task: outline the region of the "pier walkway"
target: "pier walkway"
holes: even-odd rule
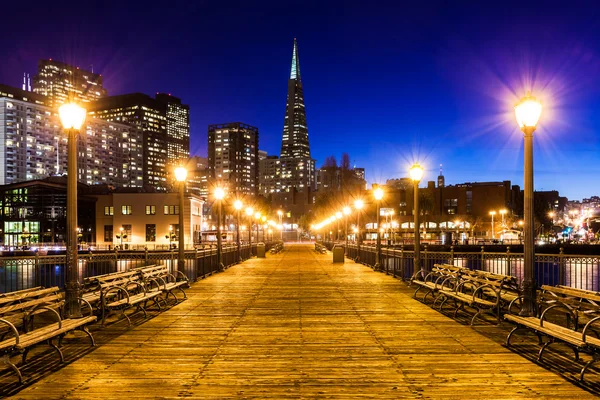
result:
[[[65,345],[79,348],[80,352],[66,351],[68,365],[58,367],[52,350],[42,349],[49,354],[31,357],[33,380],[21,390],[12,385],[14,398],[29,399],[195,398],[286,399],[352,398],[477,399],[551,398],[580,399],[595,398],[593,389],[585,390],[554,371],[536,365],[533,361],[502,346],[498,339],[506,329],[487,325],[475,329],[452,319],[413,299],[405,283],[348,260],[345,264],[331,264],[331,256],[314,253],[312,245],[286,244],[284,252],[261,259],[252,259],[194,284],[187,291],[189,299],[128,329],[122,320],[103,329],[94,328],[99,346],[90,350],[84,337],[65,340]],[[0,386],[9,387],[16,380],[9,370],[1,370]],[[598,383],[597,371],[589,371],[589,379]],[[51,362],[51,371],[35,363]],[[573,355],[565,348],[565,358]]]

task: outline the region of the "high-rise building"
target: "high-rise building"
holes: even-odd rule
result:
[[[259,193],[265,196],[267,196],[272,193],[276,193],[281,192],[281,168],[279,156],[267,156],[259,161]]]
[[[208,177],[209,173],[208,168],[208,159],[204,157],[195,156],[190,158],[186,164],[186,168],[188,172],[186,182],[188,191],[192,193],[196,194],[205,199],[207,198],[209,193],[208,184]]]
[[[61,126],[56,109],[47,105],[48,98],[40,95],[0,84],[0,141],[2,148],[0,152],[0,184],[9,184],[18,182],[45,178],[54,175],[61,175],[67,172],[67,136]],[[88,184],[104,184],[122,187],[141,187],[143,182],[143,168],[142,133],[136,128],[116,122],[109,122],[88,118],[82,128],[78,137],[78,181]]]
[[[259,133],[258,128],[242,123],[237,122],[224,124],[208,125],[208,162],[210,179],[214,182],[226,184],[229,192],[256,195],[258,188],[259,165],[258,160],[258,147]]]
[[[165,111],[166,115],[167,154],[169,164],[177,163],[183,160],[187,160],[190,156],[190,129],[189,106],[182,103],[180,99],[169,94],[159,93],[155,96],[157,101],[163,103],[166,107]]]
[[[169,189],[172,183],[167,179],[171,166],[183,159],[187,162],[189,155],[189,106],[181,104],[181,100],[173,96],[158,93],[156,99],[141,93],[133,93],[122,95],[105,97],[87,105],[90,117],[128,124],[137,128],[143,132],[144,165],[144,185],[147,190],[153,190],[164,191]]]
[[[315,162],[311,157],[302,82],[300,71],[297,41],[294,39],[290,77],[288,81],[288,89],[284,122],[281,152],[281,190],[289,191],[293,188],[300,190],[308,189],[313,191],[315,184]]]
[[[73,100],[79,103],[87,103],[108,95],[102,84],[102,76],[93,72],[81,69],[65,63],[56,61],[50,59],[48,60],[40,60],[38,66],[38,73],[34,76],[33,89],[35,93],[43,95],[48,98],[47,104],[51,107],[57,107],[69,100]]]

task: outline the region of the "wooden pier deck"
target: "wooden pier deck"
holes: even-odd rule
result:
[[[499,329],[490,325],[475,329],[455,321],[410,297],[406,284],[351,261],[341,264],[331,264],[331,255],[316,254],[310,245],[286,245],[285,252],[246,262],[192,285],[186,301],[128,329],[123,321],[95,331],[99,346],[89,351],[84,338],[66,339],[68,364],[60,368],[53,353],[31,357],[33,365],[24,375],[34,375],[34,380],[21,390],[14,385],[15,377],[7,370],[0,371],[0,394],[12,394],[19,399],[193,398],[211,399],[233,398],[248,399],[352,399],[356,398],[473,399],[556,398],[575,399],[595,398],[593,382],[591,391],[582,389],[554,371],[543,368],[530,360],[503,347],[494,336],[500,337]],[[589,379],[599,382],[597,371],[590,371]],[[44,361],[52,371],[45,370]]]

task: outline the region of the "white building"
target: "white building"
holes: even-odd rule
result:
[[[47,97],[0,84],[0,185],[45,178],[49,176],[66,174],[67,169],[67,136],[61,126],[56,110],[47,105]],[[82,128],[78,140],[78,181],[89,185],[102,184],[123,187],[141,187],[143,183],[143,148],[142,133],[131,126],[89,118]]]
[[[137,247],[145,247],[152,249],[169,248],[169,245],[178,243],[179,227],[179,193],[124,193],[114,192],[109,194],[95,195],[98,199],[96,206],[96,244],[102,246],[115,246],[121,244],[121,238],[116,236],[124,233],[122,240],[124,249],[133,245]],[[184,213],[185,238],[186,249],[200,242],[202,226],[202,209],[204,201],[198,196],[193,194],[186,194],[184,201]],[[169,238],[171,232],[175,237]]]

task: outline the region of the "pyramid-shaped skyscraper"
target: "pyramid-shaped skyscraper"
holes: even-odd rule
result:
[[[302,84],[299,61],[297,40],[294,39],[290,77],[288,81],[288,89],[280,159],[281,163],[281,181],[280,186],[282,191],[289,191],[293,188],[299,190],[314,189],[315,179],[315,161],[311,157]]]

